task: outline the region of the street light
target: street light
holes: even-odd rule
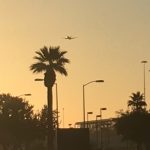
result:
[[[72,125],[72,124],[70,122],[68,125],[70,129]]]
[[[143,63],[143,69],[144,81],[144,100],[146,100],[145,90],[146,92],[145,83],[145,64],[149,61],[144,61],[146,60],[140,62]]]
[[[89,121],[88,116],[89,114],[93,114],[93,112],[87,112],[87,129],[88,127],[88,119]]]
[[[104,80],[93,80],[95,81],[91,81],[85,84],[83,84],[83,128],[85,128],[85,86],[86,86],[91,83],[96,82],[104,82]]]
[[[39,78],[35,78],[37,79],[34,79],[34,81],[44,81],[44,79]]]
[[[104,108],[100,108],[100,146],[101,150],[103,150],[103,146],[102,135],[102,112],[103,110],[107,110],[107,108],[103,107]]]
[[[16,97],[27,96],[31,96],[33,94],[29,93],[25,93],[27,94],[22,94]]]

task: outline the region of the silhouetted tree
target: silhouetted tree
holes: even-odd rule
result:
[[[131,93],[133,94],[129,97],[131,98],[128,102],[128,107],[131,107],[131,110],[134,111],[145,111],[147,103],[146,105],[146,103],[144,99],[143,93],[142,95],[140,92],[136,92],[138,93]]]
[[[131,100],[128,101],[128,106],[133,108],[130,110],[132,111],[120,112],[120,115],[116,121],[115,127],[117,131],[118,134],[122,135],[124,141],[125,140],[130,140],[136,143],[137,145],[137,150],[141,150],[142,149],[142,145],[144,145],[148,147],[148,145],[150,137],[150,114],[147,110],[146,112],[146,103],[147,102],[143,101],[143,95],[138,92],[136,93],[132,93]]]
[[[22,145],[27,149],[34,140],[40,138],[42,134],[40,124],[38,118],[33,113],[33,106],[31,105],[29,105],[29,103],[21,98],[12,96],[9,94],[0,94],[0,142],[5,150],[9,149],[10,146],[15,150],[21,149]]]
[[[48,118],[48,109],[47,105],[44,105],[44,106],[41,111],[39,115],[39,119],[42,126],[46,129],[48,129],[48,120],[47,122]],[[56,130],[57,126],[57,113],[54,109],[53,114],[53,129]]]
[[[48,139],[48,148],[52,150],[53,150],[53,129],[53,114],[52,116],[53,109],[52,92],[52,88],[56,80],[56,76],[55,71],[58,72],[63,75],[67,76],[67,72],[65,68],[65,64],[70,62],[69,61],[69,60],[63,56],[68,52],[66,51],[60,51],[60,47],[59,46],[57,47],[48,47],[50,48],[44,47],[40,49],[41,50],[35,52],[37,56],[36,56],[33,58],[37,60],[37,62],[31,65],[29,69],[33,71],[33,73],[39,73],[44,72],[44,84],[47,88],[48,112],[48,126],[49,130]]]

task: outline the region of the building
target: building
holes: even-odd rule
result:
[[[89,130],[86,128],[61,128],[63,129],[58,129],[57,142],[57,150],[90,150],[89,139]]]
[[[85,126],[89,129],[89,133],[90,137],[89,136],[90,141],[90,145],[92,150],[111,150],[135,150],[135,146],[132,142],[122,141],[122,137],[116,133],[116,131],[114,127],[115,122],[115,118],[112,118],[110,119],[94,120],[86,122]],[[83,122],[77,122],[75,125],[76,128],[83,128]]]

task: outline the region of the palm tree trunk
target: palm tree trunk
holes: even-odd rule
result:
[[[54,149],[53,142],[54,144],[53,140],[54,142],[53,129],[53,116],[52,111],[53,113],[53,109],[52,105],[53,107],[52,94],[52,86],[48,86],[47,89],[47,96],[48,110],[48,134],[47,138],[48,142],[47,140],[48,148],[48,150],[54,150]]]

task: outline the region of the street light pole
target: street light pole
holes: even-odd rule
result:
[[[98,133],[98,126],[99,128],[98,123],[98,118],[102,117],[100,115],[96,115],[96,147],[98,150],[99,144],[98,140],[99,142]]]
[[[91,83],[96,82],[104,82],[104,80],[93,80],[95,81],[91,81],[85,84],[83,84],[83,128],[85,128],[85,86],[86,86]]]
[[[100,149],[103,150],[103,142],[102,137],[103,139],[102,134],[102,112],[103,110],[107,110],[107,108],[103,107],[105,108],[100,108]]]
[[[87,129],[88,127],[88,120],[89,122],[88,116],[89,114],[93,114],[93,112],[87,112]]]
[[[55,83],[56,89],[56,112],[57,116],[56,114],[57,118],[56,116],[57,120],[57,130],[59,127],[59,119],[58,112],[59,114],[58,105],[58,94],[57,83]]]
[[[56,124],[57,122],[56,135],[56,150],[58,150],[58,130],[59,126],[59,122],[58,118],[59,120],[58,111],[58,94],[57,83],[55,83],[56,89],[56,116],[57,120]]]
[[[63,109],[63,129],[64,127],[64,107]]]
[[[144,61],[146,60],[140,62],[143,63],[143,69],[144,81],[144,100],[146,100],[146,93],[145,80],[145,64],[149,61]]]

